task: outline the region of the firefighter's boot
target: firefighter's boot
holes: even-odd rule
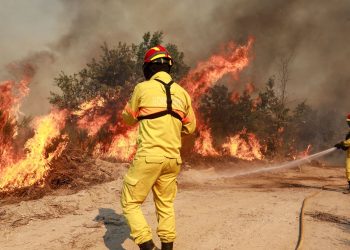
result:
[[[346,194],[350,194],[350,181],[348,181],[348,188],[346,188],[346,190],[342,193]]]
[[[161,250],[155,246],[152,240],[150,240],[141,244],[139,244],[139,246],[140,250]]]
[[[165,243],[162,242],[161,250],[172,250],[173,248],[173,242]]]

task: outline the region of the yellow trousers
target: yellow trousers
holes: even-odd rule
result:
[[[161,241],[165,243],[174,241],[176,236],[175,225],[174,201],[177,190],[177,185],[176,178],[180,170],[181,163],[181,159],[173,159],[162,157],[136,157],[133,161],[128,171],[124,177],[121,198],[121,204],[123,212],[131,231],[131,236],[134,240],[136,244],[141,244],[152,239],[151,229],[147,223],[141,210],[141,205],[144,201],[149,193],[152,189],[155,204],[158,223],[157,233]]]
[[[346,176],[348,181],[350,181],[350,149],[348,155],[348,156],[346,160]]]

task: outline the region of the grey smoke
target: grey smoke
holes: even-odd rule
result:
[[[250,35],[255,37],[254,58],[250,66],[242,77],[241,81],[251,80],[261,87],[270,76],[275,75],[278,81],[278,61],[294,52],[294,59],[290,65],[290,80],[288,84],[288,94],[290,102],[306,100],[317,107],[333,107],[341,114],[349,112],[349,87],[350,29],[350,1],[344,0],[327,1],[323,0],[283,0],[261,1],[257,0],[177,1],[164,0],[144,1],[117,1],[107,0],[99,1],[55,0],[49,1],[37,0],[29,2],[17,0],[2,6],[0,26],[12,43],[0,42],[1,49],[7,52],[0,61],[0,66],[34,54],[35,52],[43,50],[54,58],[51,62],[38,63],[38,71],[35,80],[38,90],[30,95],[27,103],[40,103],[35,107],[26,109],[33,113],[42,113],[43,105],[48,108],[47,95],[53,88],[53,78],[62,70],[68,73],[76,72],[92,57],[98,56],[100,45],[105,41],[112,46],[119,42],[138,43],[144,32],[162,30],[165,34],[167,42],[176,43],[185,53],[185,60],[193,67],[198,60],[203,60],[216,51],[224,43],[231,40],[244,44]],[[23,25],[35,31],[35,37],[28,36],[28,42],[21,35],[10,31],[19,29]],[[13,20],[5,25],[6,18]],[[12,17],[17,14],[18,21]],[[21,41],[12,38],[18,36]]]

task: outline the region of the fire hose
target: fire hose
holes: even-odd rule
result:
[[[322,190],[320,190],[318,191],[313,193],[305,198],[304,199],[300,210],[299,217],[299,232],[298,241],[295,250],[297,250],[301,249],[304,238],[304,220],[305,212],[304,214],[305,208],[305,207],[308,201],[312,198],[319,194]]]
[[[257,170],[246,172],[239,175],[246,175],[255,173],[266,172],[275,170],[280,169],[289,168],[301,165],[302,164],[309,161],[323,156],[331,153],[337,150],[336,146],[331,148],[306,157],[291,162],[287,162],[277,166],[273,166]],[[310,199],[311,199],[316,196],[323,190],[324,190],[327,185],[325,185],[319,190],[304,198],[300,211],[299,220],[299,232],[298,241],[295,249],[297,250],[301,249],[304,238],[304,227],[305,229],[304,222],[304,213],[306,205]]]
[[[232,175],[228,176],[226,173],[225,177],[231,177],[231,178],[266,172],[282,169],[290,168],[295,167],[310,161],[314,159],[319,158],[326,155],[331,153],[337,150],[337,147],[333,147],[326,150],[304,157],[300,159],[289,162],[287,162],[280,164],[260,169],[252,170],[240,173],[236,173]],[[309,200],[318,195],[321,191],[326,190],[329,185],[325,185],[321,187],[321,189],[304,198],[300,211],[299,216],[299,232],[298,241],[295,249],[297,250],[301,249],[304,238],[304,227],[305,229],[304,222],[304,216],[305,207]],[[216,179],[218,177],[213,176],[212,179]]]
[[[291,162],[282,163],[282,164],[275,166],[268,167],[261,169],[244,172],[245,173],[236,174],[235,177],[240,176],[248,175],[257,173],[273,171],[273,170],[289,168],[295,167],[300,165],[311,160],[324,156],[333,152],[337,150],[336,146],[331,148],[320,152],[319,152]],[[327,185],[325,185],[319,190],[304,198],[300,211],[299,220],[299,232],[298,241],[295,249],[297,250],[301,249],[304,238],[304,215],[305,207],[309,200],[318,195],[321,191],[325,189]]]
[[[324,190],[330,190],[327,188],[332,187],[340,187],[340,185],[325,185],[323,186],[322,186],[321,190],[315,192],[308,196],[303,200],[299,215],[299,234],[297,244],[295,250],[297,250],[302,249],[302,245],[304,240],[305,224],[304,222],[305,210],[306,205],[309,201],[310,200],[316,196]],[[342,189],[339,189],[339,191],[342,191]],[[330,189],[333,190],[335,189]]]
[[[324,185],[321,190],[315,192],[308,196],[303,200],[299,215],[299,234],[297,244],[295,249],[298,250],[302,248],[302,246],[304,239],[304,234],[305,228],[304,224],[305,208],[309,200],[318,195],[321,191],[325,190],[328,185]],[[337,149],[335,147],[312,155],[314,159],[330,153],[336,150]],[[309,160],[309,158],[310,157],[305,157],[308,158],[307,160]]]

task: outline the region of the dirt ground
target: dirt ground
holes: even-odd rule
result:
[[[191,250],[248,249],[295,249],[299,232],[299,213],[304,198],[318,191],[317,195],[309,200],[305,208],[305,231],[303,249],[350,249],[350,194],[344,194],[345,184],[344,169],[340,167],[315,164],[276,172],[234,177],[234,174],[253,168],[248,164],[232,163],[220,168],[208,165],[197,170],[188,167],[183,170],[179,178],[179,191],[176,201],[177,231],[178,235],[175,244],[175,249]],[[0,204],[0,250],[25,249],[107,249],[111,250],[122,249],[138,249],[129,237],[129,230],[122,216],[119,202],[121,183],[121,177],[116,180],[92,186],[73,194],[61,190],[37,200],[23,201],[15,204]],[[152,196],[143,204],[143,211],[153,230],[155,242],[159,245],[159,241],[156,236],[156,220]],[[116,176],[122,176],[126,169],[126,165],[99,162],[106,169],[114,169]]]

